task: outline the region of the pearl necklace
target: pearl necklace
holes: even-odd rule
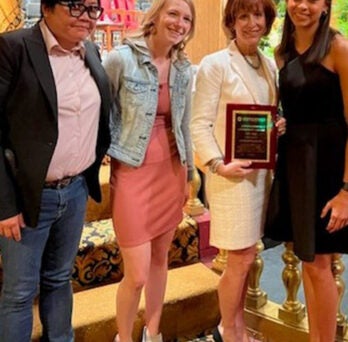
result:
[[[258,70],[261,66],[262,63],[261,58],[258,52],[256,52],[257,62],[257,64],[253,64],[253,62],[247,58],[248,57],[244,54],[242,52],[239,47],[237,43],[237,41],[235,41],[235,44],[239,52],[242,56],[243,58],[249,66],[256,70]]]

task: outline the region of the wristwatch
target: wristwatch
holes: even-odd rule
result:
[[[348,182],[343,182],[342,188],[341,189],[348,192]]]

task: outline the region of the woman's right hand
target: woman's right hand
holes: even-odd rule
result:
[[[222,176],[227,178],[230,177],[243,177],[249,174],[255,170],[249,167],[253,164],[252,163],[251,161],[245,161],[235,160],[227,164],[222,163],[217,167],[216,172],[217,175]]]

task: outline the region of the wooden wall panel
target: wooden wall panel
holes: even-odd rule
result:
[[[216,51],[225,47],[227,40],[222,28],[222,13],[225,0],[195,0],[196,14],[197,20],[194,38],[188,43],[186,51],[187,51],[189,57],[193,64],[198,64],[204,56],[212,52]]]

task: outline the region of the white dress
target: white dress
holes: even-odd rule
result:
[[[262,57],[262,68],[255,70],[247,64],[232,42],[229,48],[205,57],[200,64],[197,75],[196,89],[193,100],[193,109],[191,127],[195,150],[204,165],[214,158],[223,157],[225,142],[225,121],[226,103],[269,104],[274,105],[276,100],[275,79],[276,71],[275,67],[270,60]],[[210,226],[210,244],[218,248],[229,250],[236,250],[246,248],[255,244],[263,236],[263,227],[272,178],[271,171],[260,169],[253,172],[244,178],[233,177],[228,179],[207,171],[205,184],[211,219]]]

